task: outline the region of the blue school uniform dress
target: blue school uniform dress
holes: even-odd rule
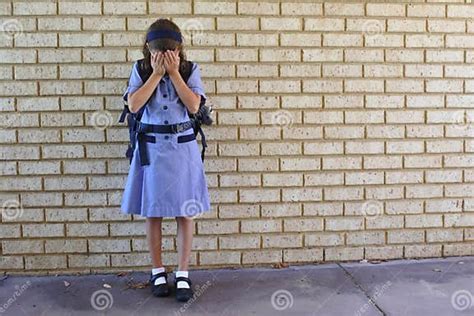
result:
[[[181,216],[194,217],[211,210],[210,201],[204,168],[199,147],[196,139],[190,141],[177,143],[179,136],[194,134],[193,128],[175,133],[145,133],[155,138],[155,142],[146,142],[146,149],[149,161],[148,165],[141,165],[138,142],[136,144],[121,202],[121,211],[126,214],[135,214],[147,217],[170,217]],[[184,122],[190,120],[184,104],[179,101],[178,95],[167,72],[161,79],[155,92],[145,109],[141,119],[143,123],[164,125]],[[194,92],[206,98],[198,64],[194,62],[191,74],[187,82],[188,87]],[[143,83],[138,72],[138,62],[136,61],[133,65],[128,88],[126,92],[131,93],[137,90]]]

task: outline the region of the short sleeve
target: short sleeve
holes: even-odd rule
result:
[[[199,65],[195,62],[193,62],[193,66],[191,74],[187,82],[188,87],[194,92],[201,95],[204,99],[207,99],[207,97],[204,90],[204,86],[201,79],[201,75]]]
[[[125,93],[131,93],[135,91],[143,85],[143,82],[138,72],[138,61],[135,61],[133,65],[132,69],[128,83],[128,87]]]

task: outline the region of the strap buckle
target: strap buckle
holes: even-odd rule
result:
[[[184,124],[179,123],[177,124],[171,125],[171,130],[174,132],[172,133],[177,133],[181,132],[185,130]]]

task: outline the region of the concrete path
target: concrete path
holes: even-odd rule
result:
[[[348,315],[444,316],[455,315],[474,315],[474,257],[453,257],[442,259],[400,260],[377,263],[349,263],[294,266],[278,269],[265,268],[247,269],[192,270],[190,274],[196,297],[187,303],[176,302],[173,291],[170,297],[161,298],[153,297],[147,284],[148,274],[144,272],[82,276],[61,276],[39,277],[17,276],[0,277],[0,315],[148,315],[325,315],[343,316]],[[172,285],[174,275],[170,274],[167,282]]]

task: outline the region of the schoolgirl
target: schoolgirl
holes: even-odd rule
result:
[[[198,64],[194,62],[191,74],[185,83],[182,72],[187,62],[184,50],[182,34],[178,26],[168,19],[158,19],[148,27],[143,48],[144,59],[134,62],[127,89],[129,110],[134,113],[145,107],[140,123],[139,133],[121,203],[121,212],[146,217],[146,229],[148,246],[153,264],[150,279],[152,293],[156,296],[168,296],[170,292],[167,280],[167,275],[161,259],[162,235],[162,217],[175,217],[177,224],[178,268],[175,274],[174,283],[176,290],[176,300],[187,301],[194,294],[188,272],[192,244],[194,217],[211,210],[209,195],[203,163],[193,129],[189,127],[189,113],[197,113],[201,98],[206,98]],[[141,79],[138,66],[152,73],[145,83]]]

